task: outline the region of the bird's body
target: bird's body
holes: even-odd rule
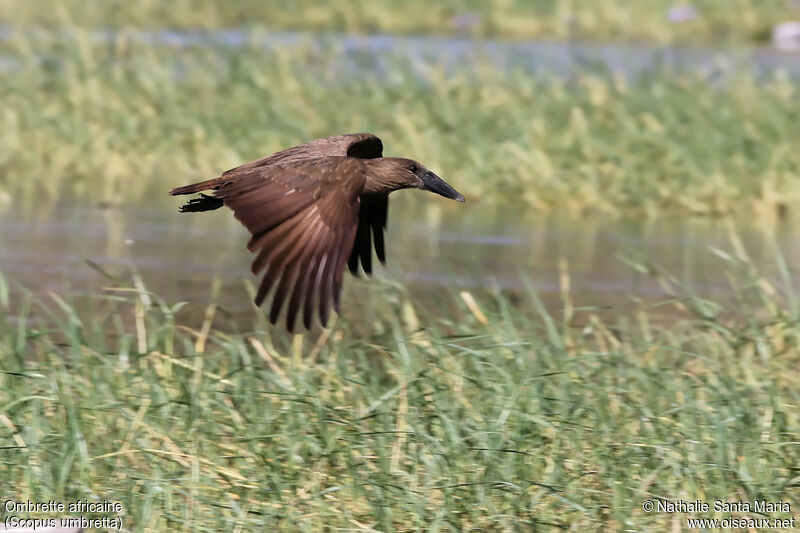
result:
[[[227,205],[252,235],[247,248],[257,254],[250,268],[255,275],[266,269],[254,302],[259,306],[271,289],[276,287],[269,318],[274,324],[284,303],[288,298],[287,328],[291,331],[302,306],[304,327],[310,328],[316,304],[322,325],[326,325],[331,305],[339,312],[339,299],[345,263],[355,275],[359,262],[366,273],[371,273],[371,249],[373,245],[379,261],[385,262],[384,240],[389,192],[406,188],[422,188],[462,202],[463,196],[415,160],[399,158],[382,158],[382,141],[371,134],[350,134],[320,139],[288,149],[232,169],[213,179],[170,190],[171,195],[189,194],[211,189],[215,193],[190,200],[181,208],[182,212],[208,211]]]

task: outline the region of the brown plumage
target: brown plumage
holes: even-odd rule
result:
[[[371,273],[371,246],[381,263],[385,262],[384,235],[389,193],[403,188],[420,188],[463,202],[464,197],[418,162],[402,158],[382,158],[382,142],[374,135],[363,133],[334,136],[316,140],[285,150],[227,171],[217,178],[169,190],[171,195],[189,194],[212,189],[213,195],[202,194],[181,207],[181,213],[212,210],[226,205],[234,211],[234,215],[252,234],[247,248],[256,255],[251,267],[253,274],[266,270],[254,301],[260,306],[271,289],[275,288],[269,319],[275,323],[283,305],[288,300],[286,327],[291,332],[301,307],[305,327],[310,328],[316,306],[322,325],[326,326],[331,305],[339,313],[339,300],[345,263],[355,275],[360,264],[367,274]]]

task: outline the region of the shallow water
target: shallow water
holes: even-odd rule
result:
[[[377,269],[377,277],[405,283],[423,302],[444,287],[475,290],[502,288],[511,294],[525,290],[524,278],[531,281],[549,307],[560,307],[563,273],[569,273],[569,289],[575,305],[606,308],[611,312],[626,312],[642,302],[655,303],[668,297],[655,277],[630,266],[627,261],[656,265],[702,296],[723,300],[732,293],[724,272],[733,268],[715,249],[732,251],[730,237],[734,233],[744,244],[752,262],[763,274],[777,280],[777,249],[792,268],[800,265],[800,243],[794,237],[796,224],[786,221],[763,227],[715,219],[678,217],[651,222],[618,220],[589,217],[577,219],[542,218],[512,211],[489,212],[479,204],[456,204],[432,196],[421,203],[414,202],[413,192],[404,192],[391,202],[387,243],[388,265]],[[7,210],[0,214],[0,270],[10,282],[18,282],[39,295],[95,292],[114,283],[89,262],[128,285],[135,271],[147,288],[169,301],[208,302],[212,280],[218,277],[223,284],[219,304],[232,313],[253,310],[242,280],[256,280],[249,273],[250,254],[244,248],[249,236],[225,208],[214,212],[178,214],[178,202],[127,210],[79,207],[61,207],[34,217]],[[365,286],[348,276],[345,290]]]
[[[429,79],[429,69],[449,73],[477,68],[488,63],[502,70],[566,76],[589,70],[608,72],[631,78],[656,71],[687,71],[702,75],[713,81],[724,80],[727,75],[744,69],[762,78],[780,70],[792,77],[800,77],[800,54],[767,46],[708,47],[664,46],[637,44],[560,42],[534,40],[479,39],[465,36],[410,36],[379,34],[365,35],[233,29],[211,31],[188,31],[135,29],[122,31],[96,30],[90,32],[89,39],[99,43],[111,43],[125,41],[175,50],[202,47],[222,49],[259,49],[268,53],[279,49],[302,48],[321,58],[329,59],[330,51],[340,51],[339,57],[326,65],[327,71],[346,76],[367,74],[378,80],[390,80],[399,60],[408,64],[422,80]],[[41,41],[61,41],[74,38],[68,31],[24,30],[0,26],[0,42],[23,37]],[[0,71],[12,71],[23,67],[23,62],[14,58],[0,56]],[[176,74],[181,74],[181,65],[175,65]],[[47,61],[58,60],[48,56]]]
[[[269,50],[310,45],[319,52],[335,49],[359,62],[356,69],[384,72],[391,66],[386,61],[403,57],[416,67],[422,76],[431,64],[449,71],[483,58],[501,69],[521,69],[543,73],[567,74],[593,67],[628,76],[634,76],[662,68],[692,70],[714,76],[731,69],[748,68],[760,76],[779,69],[800,77],[800,62],[797,54],[768,47],[711,47],[661,46],[637,44],[559,42],[534,40],[477,39],[472,37],[430,36],[408,36],[381,34],[361,35],[291,32],[254,33],[235,28],[211,32],[171,31],[135,31],[127,34],[129,38],[143,43],[176,47],[221,46],[234,48],[255,47]],[[97,32],[95,39],[110,41],[119,37],[116,32]]]

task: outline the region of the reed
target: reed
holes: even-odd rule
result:
[[[240,163],[313,138],[346,132],[367,131],[380,134],[390,155],[413,155],[464,191],[469,200],[499,205],[510,201],[541,211],[654,216],[669,212],[715,215],[745,210],[771,215],[799,200],[800,131],[793,113],[798,96],[797,83],[780,74],[757,81],[752,74],[731,72],[716,82],[692,73],[654,73],[629,80],[588,69],[567,78],[535,76],[517,69],[500,70],[481,57],[469,66],[428,65],[425,69],[398,54],[379,67],[369,67],[370,58],[353,58],[334,46],[322,52],[310,42],[267,51],[251,44],[239,49],[209,46],[172,47],[144,43],[123,32],[110,41],[97,40],[96,34],[76,28],[70,36],[48,33],[33,35],[18,34],[0,46],[11,65],[0,74],[4,127],[0,135],[0,204],[49,205],[61,199],[116,204],[155,201],[174,185],[213,176]]]
[[[786,501],[796,509],[800,388],[797,373],[798,310],[786,269],[784,279],[766,280],[733,251],[725,254],[732,298],[724,303],[702,300],[651,265],[639,265],[657,275],[672,299],[607,319],[571,304],[568,269],[563,273],[563,311],[546,312],[532,283],[514,306],[505,293],[451,291],[438,308],[416,306],[402,286],[376,283],[362,312],[350,308],[330,330],[292,337],[265,327],[262,314],[233,322],[212,295],[207,308],[188,315],[181,303],[163,301],[138,281],[80,302],[57,294],[42,298],[8,282],[0,283],[0,306],[7,319],[0,324],[0,468],[3,499],[119,501],[124,507],[125,526],[135,531],[192,530],[258,530],[311,531],[330,528],[388,531],[435,530],[530,530],[542,527],[651,530],[687,527],[684,519],[714,514],[644,513],[644,500]],[[662,310],[671,309],[671,323],[664,325]]]

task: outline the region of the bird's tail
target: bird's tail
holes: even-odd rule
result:
[[[219,177],[192,184],[174,188],[169,191],[170,196],[190,194],[206,190],[214,189],[223,181]]]

